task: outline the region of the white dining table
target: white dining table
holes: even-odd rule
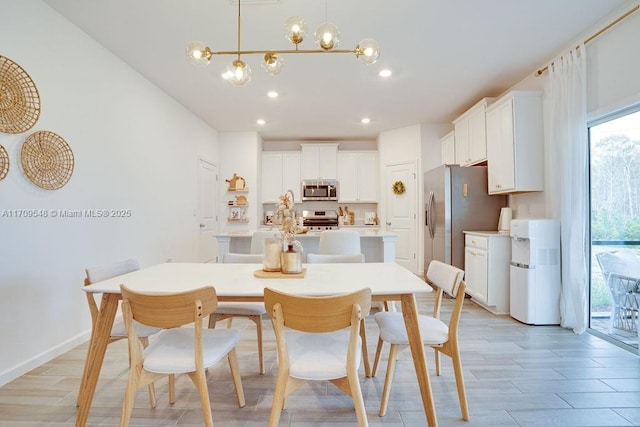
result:
[[[366,287],[371,289],[373,301],[400,301],[426,417],[429,426],[436,426],[437,422],[423,344],[419,330],[415,295],[431,292],[432,288],[420,278],[396,263],[328,264],[304,264],[305,273],[303,277],[292,276],[268,278],[257,278],[254,273],[262,269],[262,264],[176,263],[162,263],[82,287],[83,291],[102,294],[98,319],[92,333],[79,392],[76,426],[85,426],[103,362],[110,333],[121,297],[120,288],[121,283],[134,291],[154,293],[181,292],[205,286],[214,286],[219,301],[263,301],[264,288],[269,287],[280,291],[298,295],[317,296],[347,293]]]

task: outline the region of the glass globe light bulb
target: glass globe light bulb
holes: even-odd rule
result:
[[[307,26],[306,21],[301,17],[295,16],[287,19],[284,26],[285,32],[285,37],[292,43],[296,45],[302,42],[306,36],[307,32]]]
[[[328,23],[321,24],[316,30],[314,34],[314,39],[316,44],[322,49],[326,51],[330,50],[338,46],[340,41],[340,34],[339,30],[336,25],[326,22]]]
[[[368,38],[360,41],[355,50],[356,57],[362,62],[366,64],[372,64],[376,62],[380,55],[380,49],[379,45],[376,40]]]
[[[279,73],[282,69],[284,64],[284,58],[280,57],[277,53],[273,52],[265,53],[264,60],[261,65],[266,72],[271,75],[275,75]]]
[[[198,41],[193,41],[186,46],[185,53],[186,57],[188,61],[194,65],[200,66],[209,64],[212,56],[212,52],[209,47],[202,42]]]
[[[229,76],[227,80],[234,84],[238,86],[245,86],[250,82],[251,78],[251,69],[247,64],[240,60],[235,60],[228,68],[226,75]]]

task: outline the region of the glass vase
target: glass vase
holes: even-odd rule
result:
[[[274,272],[281,271],[281,263],[282,243],[280,239],[272,238],[265,238],[263,244],[263,271]]]
[[[281,258],[282,273],[289,274],[294,274],[302,272],[302,254],[293,250],[293,245],[288,245],[287,250],[281,253]]]

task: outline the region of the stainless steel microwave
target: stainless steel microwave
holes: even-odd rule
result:
[[[338,184],[337,180],[303,180],[301,187],[302,201],[338,201]]]

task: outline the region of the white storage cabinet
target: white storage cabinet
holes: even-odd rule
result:
[[[466,291],[476,303],[494,314],[509,314],[509,267],[511,247],[510,235],[496,232],[475,232],[465,231],[465,282],[467,286]]]
[[[337,157],[338,163],[338,180],[339,184],[338,193],[340,203],[346,202],[355,203],[377,203],[378,197],[378,159],[377,152],[371,151],[356,152],[354,151],[338,151]]]
[[[537,91],[512,91],[501,98],[489,107],[486,114],[487,136],[488,190],[489,194],[498,194],[540,191],[544,191],[543,138],[542,109],[541,93]]]

